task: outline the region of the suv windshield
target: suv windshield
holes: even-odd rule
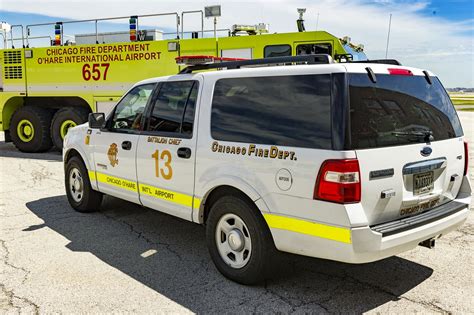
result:
[[[394,146],[414,143],[444,140],[462,136],[462,128],[455,110],[446,92],[436,76],[431,78],[433,84],[429,84],[424,76],[376,75],[376,83],[371,82],[367,74],[349,74],[350,125],[351,143],[351,149],[362,149]]]

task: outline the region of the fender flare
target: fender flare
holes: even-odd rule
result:
[[[244,180],[238,177],[231,175],[224,175],[216,179],[209,181],[203,185],[201,191],[205,192],[203,196],[200,199],[200,203],[199,208],[193,211],[193,222],[203,223],[205,205],[206,201],[209,196],[216,188],[224,186],[229,186],[238,190],[239,190],[251,199],[256,205],[259,210],[263,212],[266,212],[268,208],[262,198],[262,195],[254,188]]]
[[[68,158],[73,150],[77,152],[84,163],[88,172],[94,172],[95,175],[95,170],[91,168],[91,166],[89,160],[85,158],[87,156],[80,145],[79,147],[68,148],[65,150],[63,155],[64,167],[66,166],[65,162]],[[98,189],[97,181],[94,175],[94,178],[90,178],[91,187],[95,190],[99,190]]]

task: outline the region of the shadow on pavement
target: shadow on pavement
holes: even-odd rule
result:
[[[57,161],[62,161],[62,153],[58,150],[53,150],[43,153],[24,153],[18,150],[12,143],[7,143],[0,140],[0,157],[15,158],[19,158],[36,160]]]
[[[398,300],[401,295],[415,287],[430,276],[434,270],[396,256],[373,264],[353,265],[292,255],[282,254],[279,271],[272,280],[258,286],[242,286],[228,280],[219,274],[212,263],[206,247],[204,227],[110,197],[105,197],[101,212],[89,214],[76,213],[69,205],[64,195],[29,202],[25,205],[45,223],[25,229],[25,233],[45,227],[52,229],[69,240],[68,248],[73,251],[89,252],[111,266],[194,312],[200,313],[219,312],[322,312],[353,313],[366,312],[390,301]],[[151,257],[143,254],[150,250],[157,250]]]

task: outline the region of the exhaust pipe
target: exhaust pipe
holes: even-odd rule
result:
[[[425,240],[419,243],[420,246],[425,247],[431,249],[435,247],[435,238],[432,238]]]

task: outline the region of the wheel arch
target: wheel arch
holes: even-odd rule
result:
[[[12,117],[14,112],[25,104],[25,98],[22,96],[13,96],[8,99],[4,104],[3,108],[2,109],[2,126],[1,130],[9,130],[10,126],[11,119]]]
[[[75,156],[80,158],[82,160],[88,171],[94,171],[91,167],[89,161],[84,157],[86,156],[84,152],[81,152],[82,150],[78,148],[70,148],[66,150],[63,155],[63,158],[64,168],[70,160],[71,158]]]
[[[48,96],[44,97],[29,97],[25,98],[25,105],[30,106],[38,106],[50,108],[55,109],[61,109],[67,107],[72,107],[83,108],[87,109],[92,112],[93,108],[93,102],[84,98],[80,96]]]
[[[204,189],[205,193],[201,200],[199,208],[194,215],[193,221],[203,224],[206,222],[212,205],[216,200],[225,195],[237,195],[251,202],[259,211],[260,215],[268,209],[260,194],[251,186],[240,179],[232,177],[227,177],[229,178],[222,179],[216,182],[212,185],[207,185],[207,189]]]

